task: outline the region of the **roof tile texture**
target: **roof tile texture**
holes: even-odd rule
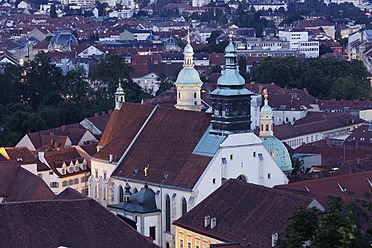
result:
[[[279,190],[264,187],[239,181],[234,179],[231,179],[224,184],[186,214],[175,222],[181,226],[198,231],[203,234],[228,242],[233,242],[252,243],[254,247],[271,247],[271,236],[274,232],[279,234],[279,238],[284,236],[285,228],[287,224],[287,219],[294,210],[295,206],[300,205],[307,207],[313,200],[312,198],[298,195]],[[216,225],[212,230],[210,225],[206,227],[204,225],[204,217],[209,215],[211,218],[217,218]]]

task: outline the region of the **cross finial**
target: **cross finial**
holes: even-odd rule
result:
[[[264,105],[268,105],[268,92],[266,87],[263,91],[264,95]]]
[[[190,44],[190,27],[188,27],[188,34],[187,39],[187,43]]]
[[[231,31],[230,34],[228,36],[230,40],[231,42],[232,40],[232,38],[233,36]]]
[[[144,169],[145,177],[147,177],[147,172],[149,168],[149,163]]]
[[[263,91],[265,99],[269,98],[268,97],[268,94],[267,89],[264,89]]]

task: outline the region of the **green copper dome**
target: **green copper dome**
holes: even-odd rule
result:
[[[190,44],[189,42],[185,47],[184,49],[184,53],[193,53],[193,49],[191,45]]]
[[[245,80],[239,73],[237,68],[236,57],[237,57],[236,52],[236,48],[232,42],[231,38],[232,38],[230,35],[230,40],[228,45],[225,49],[225,56],[226,60],[225,67],[225,71],[222,76],[218,79],[217,84],[220,86],[244,86],[245,82]]]
[[[183,68],[179,73],[176,81],[175,84],[202,84],[202,81],[201,81],[198,73],[195,68]]]
[[[272,108],[268,105],[264,105],[261,109],[261,114],[273,114]]]
[[[225,52],[228,53],[235,53],[235,58],[236,56],[236,54],[237,50],[235,46],[233,44],[231,38],[230,41],[228,45],[227,47],[226,45]]]
[[[217,80],[217,84],[221,86],[242,86],[245,84],[245,80],[239,73],[237,69],[228,69],[230,70],[225,70],[225,71],[221,77]]]
[[[270,153],[275,155],[273,156],[276,161],[278,165],[284,172],[293,170],[292,165],[292,163],[287,149],[283,143],[280,140],[273,136],[268,136],[270,137],[261,137],[264,146],[267,150]]]

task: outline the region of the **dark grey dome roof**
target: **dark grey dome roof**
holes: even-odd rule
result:
[[[68,31],[63,31],[58,33],[54,36],[53,37],[50,42],[52,44],[56,44],[61,46],[68,47],[72,45],[77,44],[78,42],[74,35],[73,35]]]
[[[154,212],[159,211],[157,207],[156,208],[155,193],[152,189],[149,188],[147,184],[145,184],[145,186],[138,192],[130,196],[127,205],[125,206],[125,210],[130,212],[145,213]]]
[[[165,42],[165,45],[178,45],[177,40],[172,37],[168,38]]]

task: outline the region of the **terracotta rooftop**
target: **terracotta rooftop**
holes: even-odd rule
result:
[[[281,140],[299,136],[302,135],[318,132],[330,130],[343,127],[347,127],[353,125],[364,122],[365,121],[355,116],[348,113],[317,112],[308,112],[306,117],[300,119],[295,122],[294,125],[289,124],[285,124],[274,126],[274,132],[276,137]]]
[[[344,175],[304,181],[292,183],[285,185],[275,186],[279,188],[298,190],[303,191],[310,194],[310,196],[315,198],[324,206],[326,206],[327,198],[328,195],[339,196],[345,198],[349,201],[353,198],[357,198],[362,199],[367,192],[371,192],[372,186],[372,171],[368,171],[366,172],[356,173]]]
[[[146,180],[150,183],[157,183],[191,189],[201,175],[211,158],[192,154],[192,152],[210,124],[210,115],[202,112],[186,111],[168,108],[158,107],[154,110],[154,106],[150,106],[135,104],[124,104],[119,113],[112,115],[116,120],[110,120],[113,126],[111,130],[108,126],[104,135],[104,137],[107,131],[117,135],[93,157],[107,161],[111,153],[117,162],[142,127],[140,134],[130,148],[124,159],[113,173],[114,177],[125,178],[144,181]],[[150,167],[148,171],[149,175],[146,179],[142,170],[148,163]],[[116,132],[112,132],[113,129],[119,130]],[[115,127],[116,122],[120,128]],[[148,122],[144,125],[146,118]],[[150,115],[150,110],[154,112]]]
[[[314,199],[309,197],[298,195],[280,190],[273,189],[239,181],[234,179],[230,179],[185,215],[178,219],[173,224],[216,239],[226,242],[239,242],[245,244],[252,244],[252,247],[271,247],[272,238],[272,234],[278,233],[279,238],[284,237],[285,229],[288,223],[288,218],[294,211],[295,207],[299,205],[307,207],[312,203]],[[204,219],[208,215],[211,219],[216,217],[216,226],[212,229],[210,224],[205,228]]]
[[[0,204],[0,235],[2,238],[2,246],[7,247],[27,247],[31,248],[50,247],[60,247],[58,246],[87,248],[94,247],[143,247],[154,248],[158,246],[132,228],[94,200],[86,198],[73,200],[60,199],[45,201]]]
[[[19,163],[17,164],[36,164],[37,162],[37,160],[32,152],[29,148],[25,147],[13,147],[1,148],[0,146],[0,154],[1,154],[9,160],[16,161]]]
[[[25,169],[20,166],[17,162],[13,161],[0,161],[0,195],[6,197],[6,202],[24,201],[41,200],[47,200],[53,198],[54,194],[49,187],[41,178],[37,176]]]

